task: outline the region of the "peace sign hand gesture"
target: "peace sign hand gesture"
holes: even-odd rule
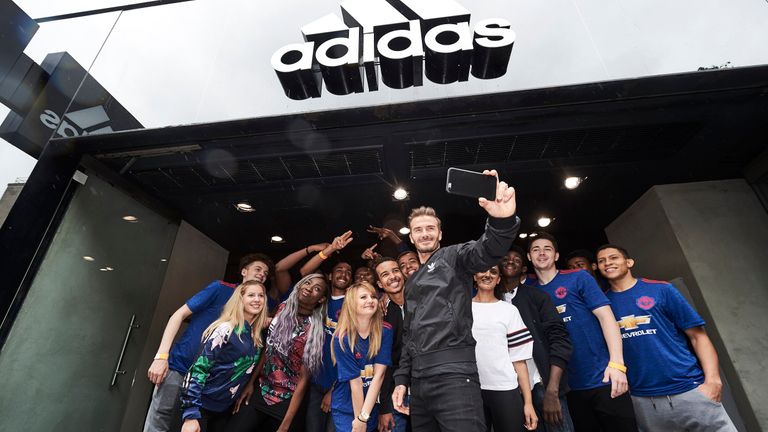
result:
[[[352,235],[352,231],[348,229],[348,231],[337,237],[335,237],[330,246],[333,250],[337,252],[341,250],[349,244],[353,240]]]

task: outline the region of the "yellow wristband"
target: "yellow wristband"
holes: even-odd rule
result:
[[[320,251],[318,254],[321,259],[326,260],[329,258],[322,252],[324,251]]]
[[[153,358],[156,360],[168,360],[169,356],[169,354],[167,353],[157,353],[155,357]]]
[[[624,373],[628,372],[627,371],[627,367],[624,365],[617,363],[613,362],[609,362],[608,365],[609,368],[612,368],[620,371]]]

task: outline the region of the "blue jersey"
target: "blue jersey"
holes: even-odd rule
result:
[[[343,295],[332,297],[327,306],[327,314],[324,325],[325,336],[324,339],[324,345],[321,369],[314,374],[312,378],[312,383],[327,391],[332,388],[336,379],[336,373],[335,368],[331,359],[331,355],[332,337],[337,325],[338,319],[345,297]]]
[[[255,347],[251,332],[251,326],[246,322],[243,327],[234,328],[228,321],[217,326],[204,341],[201,353],[187,374],[180,397],[183,411],[183,419],[201,419],[200,408],[215,412],[224,412],[236,401],[250,377],[261,353],[261,348]]]
[[[583,390],[601,387],[607,385],[601,381],[610,358],[599,321],[592,311],[600,307],[611,304],[608,299],[589,273],[583,270],[560,270],[553,280],[546,284],[537,286],[550,295],[557,310],[563,320],[570,335],[573,346],[573,352],[568,365],[568,376],[570,388],[574,390]]]
[[[687,345],[688,339],[683,330],[704,325],[704,321],[673,286],[666,282],[638,279],[636,284],[631,288],[622,292],[609,291],[607,295],[612,303],[612,309],[621,329],[624,357],[628,369],[627,373],[632,394],[636,396],[661,396],[679,394],[693,389],[704,382],[704,376],[696,358]]]
[[[373,378],[375,364],[391,366],[391,349],[393,337],[391,325],[384,322],[380,349],[374,357],[369,359],[368,354],[369,343],[368,339],[356,338],[356,347],[352,349],[346,336],[341,340],[337,337],[333,337],[333,346],[336,362],[337,381],[334,387],[332,397],[332,412],[334,416],[348,417],[350,428],[353,418],[353,406],[349,381],[360,377],[363,385],[364,399]],[[376,413],[374,408],[369,423],[369,429],[375,426]]]
[[[169,368],[183,375],[187,373],[200,352],[202,335],[203,331],[218,318],[222,311],[224,305],[232,295],[236,286],[222,281],[214,281],[187,301],[186,304],[193,313],[189,320],[188,326],[182,336],[174,343],[169,354]]]

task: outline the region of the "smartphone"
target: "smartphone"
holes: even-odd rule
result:
[[[446,192],[453,194],[476,198],[482,197],[491,200],[495,200],[496,196],[496,177],[487,175],[477,172],[452,167],[448,169],[446,183]]]

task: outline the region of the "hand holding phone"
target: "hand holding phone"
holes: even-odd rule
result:
[[[496,200],[497,177],[477,172],[452,167],[448,169],[446,184],[446,192],[453,194],[475,198],[484,198],[490,201]]]

